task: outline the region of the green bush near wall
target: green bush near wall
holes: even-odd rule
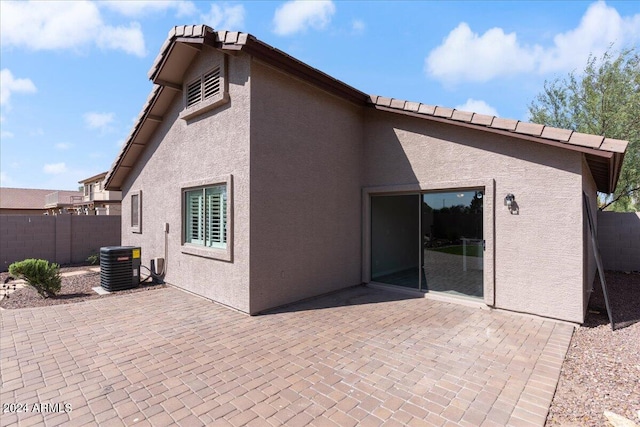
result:
[[[28,285],[32,286],[43,298],[53,297],[61,290],[61,281],[59,265],[42,259],[26,259],[22,261],[12,263],[9,267],[9,272],[12,277],[24,279]]]

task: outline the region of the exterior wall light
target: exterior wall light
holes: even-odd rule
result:
[[[509,211],[512,215],[517,215],[519,212],[518,206],[515,200],[515,196],[511,193],[510,193],[508,194],[507,194],[504,200],[504,205],[508,207]]]

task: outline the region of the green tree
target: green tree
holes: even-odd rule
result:
[[[608,209],[618,211],[629,211],[640,210],[640,51],[635,47],[618,52],[612,52],[611,48],[600,58],[590,56],[582,73],[573,72],[563,78],[545,82],[544,89],[529,106],[531,120],[536,123],[629,141],[618,184],[613,194],[599,194],[600,209]]]

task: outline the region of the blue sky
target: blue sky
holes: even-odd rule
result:
[[[590,53],[601,55],[612,42],[616,48],[640,45],[640,1],[583,2],[579,1],[490,2],[448,1],[431,2],[299,1],[275,2],[133,2],[0,2],[0,92],[0,186],[75,190],[79,180],[109,169],[152,88],[146,74],[172,26],[203,23],[219,29],[249,32],[260,39],[364,92],[525,120],[528,105],[541,90],[545,81],[583,68]]]

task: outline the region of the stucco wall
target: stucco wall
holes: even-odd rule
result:
[[[119,216],[88,216],[66,215],[47,216],[41,215],[11,215],[9,216],[0,216],[0,271],[5,271],[11,263],[29,258],[38,258],[61,264],[84,262],[89,255],[97,254],[101,246],[115,246],[120,245],[120,232],[121,224]]]
[[[249,177],[250,61],[248,55],[228,56],[229,103],[187,121],[177,118],[183,107],[182,93],[176,96],[162,123],[149,142],[141,158],[123,186],[123,245],[142,245],[142,263],[147,267],[151,257],[164,257],[165,223],[170,224],[167,237],[168,249],[166,282],[246,312],[249,308]],[[232,191],[233,201],[230,207],[233,217],[229,244],[234,245],[231,262],[182,253],[182,189],[186,183],[233,175]],[[183,78],[188,81],[210,68],[223,54],[205,46]],[[131,206],[130,192],[142,190],[142,233],[134,233],[129,230]]]
[[[640,212],[619,213],[617,212],[598,211],[598,242],[604,267],[606,270],[625,271],[640,271]]]
[[[252,63],[251,160],[251,311],[255,312],[360,283],[361,230],[360,215],[360,190],[362,154],[362,121],[360,108],[258,62]]]
[[[447,182],[446,186],[455,187],[456,183],[474,180],[495,181],[495,211],[484,211],[495,224],[495,235],[484,235],[488,246],[495,245],[495,307],[578,322],[583,321],[582,204],[582,156],[578,153],[484,132],[479,132],[444,124],[369,110],[366,114],[363,185],[374,187],[411,184],[432,187],[430,183]],[[507,193],[514,193],[519,209],[519,215],[512,215],[502,203]]]

